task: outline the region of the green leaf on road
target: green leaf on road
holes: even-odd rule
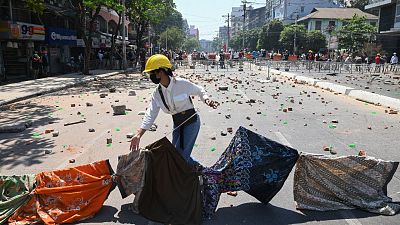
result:
[[[212,152],[216,151],[216,147],[212,147],[211,150]]]
[[[286,121],[284,121],[283,124],[286,125],[289,123]]]
[[[333,124],[329,124],[329,126],[327,126],[331,129],[333,129],[337,128],[337,126]]]
[[[112,144],[107,144],[106,147],[112,147]]]
[[[377,112],[371,112],[372,115],[377,115]]]
[[[118,132],[122,130],[120,128],[116,128],[117,133]]]
[[[198,147],[199,145],[198,144],[194,144],[194,147]]]
[[[356,146],[356,144],[349,144],[348,146],[349,148],[353,148],[353,150]]]
[[[33,136],[34,137],[38,137],[42,135],[38,133],[33,133],[32,137]]]

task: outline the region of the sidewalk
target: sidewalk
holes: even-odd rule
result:
[[[339,84],[333,81],[327,82],[329,81],[317,79],[310,77],[307,73],[303,73],[300,75],[294,72],[288,72],[272,69],[270,71],[272,75],[280,75],[297,80],[299,82],[305,83],[310,85],[324,89],[332,92],[341,94],[346,95],[360,101],[366,102],[372,104],[385,106],[393,109],[400,110],[400,98],[396,98],[374,93],[367,91],[361,89],[363,88],[356,88],[355,86],[351,87],[346,85]]]
[[[111,76],[125,72],[122,70],[94,70],[90,72],[94,75],[82,75],[79,73],[66,74],[58,76],[42,78],[41,79],[31,80],[9,84],[0,86],[0,106],[12,103],[30,98],[36,96],[56,91],[63,89],[95,80],[97,78],[102,78]]]

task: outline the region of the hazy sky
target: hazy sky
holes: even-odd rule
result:
[[[227,14],[231,12],[231,8],[235,6],[235,7],[240,6],[242,0],[174,0],[178,11],[182,13],[183,17],[187,19],[189,25],[194,25],[199,29],[200,35],[200,39],[206,39],[210,40],[218,34],[218,28],[221,26],[226,25],[225,20],[222,16]],[[251,2],[265,2],[265,0],[257,0]],[[262,6],[255,5],[257,8]]]

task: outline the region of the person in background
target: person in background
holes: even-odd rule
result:
[[[41,68],[42,64],[42,60],[37,51],[36,50],[31,58],[32,66],[33,75],[33,79],[37,79],[39,76],[39,72]]]
[[[396,52],[394,52],[390,60],[391,68],[390,70],[393,71],[395,70],[396,66],[398,63],[398,57]]]

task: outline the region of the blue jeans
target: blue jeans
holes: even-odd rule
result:
[[[196,114],[197,118],[196,122],[186,125],[182,126],[175,130],[173,132],[173,136],[172,143],[175,147],[177,150],[190,165],[196,165],[199,163],[190,156],[192,152],[193,148],[199,132],[201,123],[200,122],[200,117]],[[183,129],[183,147],[181,147],[181,129]],[[175,125],[174,128],[175,129]]]

